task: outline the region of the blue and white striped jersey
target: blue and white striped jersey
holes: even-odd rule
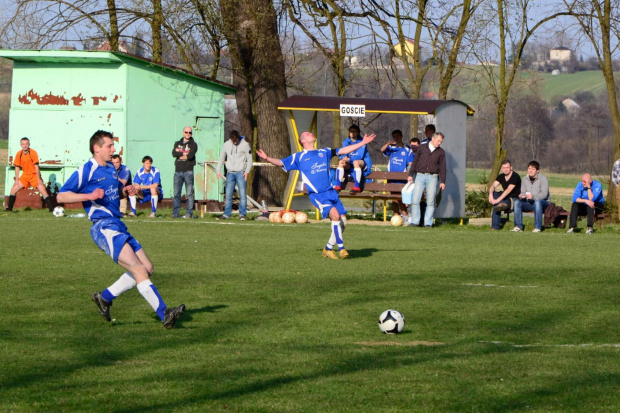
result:
[[[82,204],[89,219],[94,222],[104,218],[114,217],[121,218],[122,216],[119,210],[120,200],[118,191],[122,189],[122,184],[118,179],[116,170],[112,163],[108,162],[105,166],[100,166],[93,157],[87,163],[79,167],[70,177],[61,188],[59,192],[71,192],[75,193],[88,194],[92,193],[95,189],[100,188],[104,190],[105,194],[103,198],[93,201],[83,201]]]
[[[147,174],[144,170],[144,166],[138,170],[135,176],[133,183],[141,185],[150,185],[154,183],[158,183],[158,192],[160,193],[162,192],[162,188],[160,176],[160,171],[155,167],[151,167],[151,169]]]
[[[391,145],[385,150],[384,156],[389,156],[388,172],[407,172],[407,165],[413,162],[414,158],[414,155],[411,149],[407,146],[401,147]]]
[[[283,169],[287,172],[291,170],[299,170],[303,182],[306,186],[309,193],[321,193],[332,189],[330,178],[330,161],[332,157],[338,155],[339,149],[324,148],[315,150],[298,152],[286,158],[282,159],[283,164]]]

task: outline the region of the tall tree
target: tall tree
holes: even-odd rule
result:
[[[371,13],[352,9],[355,3],[332,0],[324,0],[319,2],[312,0],[283,0],[283,8],[287,11],[289,19],[298,27],[311,42],[314,47],[324,55],[332,72],[337,97],[345,97],[350,78],[346,74],[346,57],[351,51],[351,34],[348,28],[348,19],[367,17]],[[333,145],[338,148],[341,144],[341,118],[338,111],[333,115],[334,127]]]
[[[227,40],[233,76],[233,84],[238,90],[236,98],[242,132],[251,133],[253,152],[259,147],[274,157],[284,157],[290,153],[288,134],[284,114],[276,108],[287,96],[286,92],[284,62],[277,29],[277,17],[272,0],[221,0],[220,4],[224,33]],[[278,169],[266,167],[255,169],[252,184],[252,192],[255,197],[280,205],[288,177]]]
[[[484,13],[478,15],[479,47],[473,51],[480,63],[480,73],[486,84],[489,95],[494,102],[496,114],[494,160],[489,177],[493,179],[498,174],[502,161],[506,159],[508,153],[505,143],[505,121],[506,111],[511,89],[515,81],[521,62],[525,46],[537,29],[546,23],[562,15],[567,15],[567,12],[545,13],[545,9],[536,6],[532,0],[492,0],[487,3],[487,7]],[[494,58],[499,60],[493,63]],[[538,16],[532,20],[533,15]]]
[[[605,80],[608,104],[614,131],[613,160],[620,159],[620,111],[618,105],[618,97],[617,83],[614,77],[613,64],[613,56],[620,46],[620,24],[618,20],[618,12],[620,5],[619,0],[564,0],[564,4],[568,12],[578,23],[584,34],[590,42],[596,55],[597,61]],[[606,203],[613,205],[617,204],[615,194],[616,190],[615,185],[609,184]],[[609,165],[610,177],[612,165]]]

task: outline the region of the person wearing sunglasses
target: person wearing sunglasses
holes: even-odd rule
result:
[[[183,218],[189,219],[193,217],[194,201],[194,167],[196,164],[196,160],[195,156],[198,148],[196,143],[193,138],[193,131],[191,126],[185,126],[183,129],[183,135],[181,139],[175,142],[171,155],[175,158],[175,170],[173,188],[173,207],[172,218],[180,218],[181,201],[183,185],[185,185],[186,199],[186,210]]]

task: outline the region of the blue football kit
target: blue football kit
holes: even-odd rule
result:
[[[347,211],[342,204],[337,193],[332,187],[330,179],[330,161],[332,157],[338,155],[339,149],[324,148],[315,150],[298,152],[286,158],[282,159],[284,171],[296,170],[300,171],[302,181],[306,186],[310,200],[319,210],[323,218],[327,218],[332,207],[335,207],[340,215],[345,215]]]
[[[362,147],[348,154],[341,156],[341,158],[345,156],[348,157],[351,163],[356,160],[362,160],[365,162],[365,166],[362,172],[364,176],[368,174],[371,170],[372,165],[372,161],[369,153],[365,144]],[[358,140],[354,141],[349,137],[344,140],[342,148],[361,142],[362,140],[361,136]]]
[[[137,185],[150,185],[156,183],[158,184],[157,191],[159,197],[163,199],[163,192],[160,177],[160,172],[157,167],[152,167],[148,173],[144,171],[144,167],[141,167],[135,175],[133,183]],[[144,197],[140,199],[140,203],[145,203],[151,200],[151,192],[145,192]]]
[[[122,184],[118,179],[117,171],[110,161],[104,166],[99,165],[92,157],[88,162],[77,169],[65,183],[59,192],[69,192],[85,194],[89,194],[99,188],[104,190],[104,198],[91,201],[83,201],[82,204],[88,217],[93,223],[91,230],[91,236],[98,247],[109,255],[117,262],[121,250],[125,243],[129,244],[134,251],[141,250],[141,246],[128,231],[126,226],[120,219],[122,215],[119,210],[120,202],[119,193],[122,189]]]
[[[389,157],[388,169],[386,170],[389,172],[407,172],[407,165],[413,162],[414,158],[413,152],[410,148],[405,146],[401,147],[389,145],[384,153],[384,156]]]
[[[121,165],[120,169],[117,171],[118,175],[118,178],[127,182],[127,186],[128,185],[132,183],[130,169],[125,165]]]

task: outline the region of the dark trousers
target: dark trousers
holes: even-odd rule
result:
[[[570,221],[569,228],[575,228],[577,225],[577,220],[578,216],[582,216],[587,215],[587,227],[593,227],[594,218],[596,210],[601,211],[605,205],[596,202],[594,208],[589,207],[587,204],[574,202],[571,207]]]

